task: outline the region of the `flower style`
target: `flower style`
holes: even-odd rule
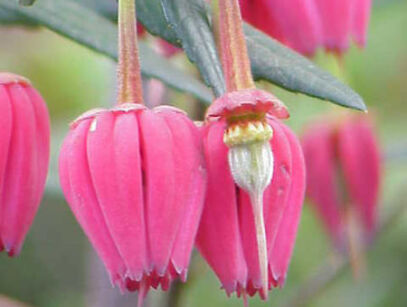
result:
[[[0,112],[1,116],[0,129],[0,250],[5,249],[10,256],[19,255],[26,235],[32,223],[40,203],[44,189],[48,169],[50,146],[50,122],[47,107],[39,93],[35,90],[27,79],[13,74],[0,72]]]
[[[197,238],[197,247],[219,278],[228,295],[234,292],[246,299],[246,295],[253,296],[258,292],[262,299],[267,299],[269,289],[283,285],[285,280],[297,232],[305,189],[305,166],[299,142],[291,130],[279,121],[289,116],[284,104],[271,94],[255,88],[251,73],[237,0],[219,1],[219,14],[218,18],[220,50],[228,92],[215,100],[208,110],[203,131],[204,152],[207,166],[208,180],[205,205]]]
[[[324,47],[326,50],[341,54],[349,48],[349,41],[351,36],[361,48],[365,45],[368,25],[370,16],[371,0],[240,0],[243,18],[251,24],[276,39],[299,52],[312,57],[318,47]]]
[[[119,0],[119,59],[118,76],[119,80],[118,105],[110,110],[100,109],[90,111],[82,115],[73,123],[61,149],[59,164],[60,181],[67,200],[75,216],[106,266],[113,284],[117,284],[122,290],[139,290],[140,305],[150,287],[167,290],[174,278],[186,279],[189,262],[204,202],[206,179],[199,130],[183,112],[171,107],[158,107],[151,110],[142,105],[143,100],[136,34],[135,0]]]
[[[371,120],[365,115],[345,117],[336,121],[323,121],[312,126],[304,135],[302,142],[306,162],[307,174],[307,195],[312,201],[335,245],[341,249],[352,242],[346,242],[347,234],[352,226],[351,222],[356,220],[359,228],[362,232],[365,243],[372,238],[377,224],[376,215],[380,181],[380,153],[379,146],[374,133]]]

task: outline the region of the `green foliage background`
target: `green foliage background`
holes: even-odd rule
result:
[[[110,291],[110,285],[94,282],[96,277],[89,273],[89,244],[61,196],[56,171],[57,152],[69,122],[82,112],[90,108],[109,104],[114,101],[115,81],[115,65],[111,60],[48,31],[38,28],[28,29],[0,26],[0,70],[18,73],[30,78],[46,99],[52,115],[53,136],[51,172],[48,182],[46,195],[20,257],[9,260],[4,253],[0,255],[0,293],[39,307],[85,306],[88,291],[99,292]],[[322,53],[317,56],[316,62],[347,82],[364,98],[369,109],[376,117],[378,131],[386,156],[380,215],[384,216],[400,203],[406,202],[407,168],[407,34],[407,1],[389,1],[386,5],[375,6],[371,22],[368,45],[365,50],[352,49],[344,58],[342,70],[333,58]],[[407,305],[407,217],[404,213],[385,234],[380,235],[368,255],[368,273],[362,281],[354,282],[348,269],[339,275],[337,279],[306,304],[306,306],[382,306],[403,307]],[[251,306],[279,306],[293,294],[321,264],[332,256],[329,243],[310,207],[306,203],[286,287],[272,292],[270,302],[264,303],[257,299],[251,300]],[[182,306],[242,306],[242,301],[233,298],[229,300],[219,288],[219,283],[200,257],[196,257],[196,262],[182,299]],[[325,113],[342,112],[341,108],[323,103],[316,99],[290,93],[272,86],[272,91],[287,103],[291,112],[289,123],[300,135],[304,126]],[[198,102],[191,97],[172,91],[168,98],[168,103],[177,104],[192,110],[199,109]],[[174,60],[176,65],[193,69],[184,63],[183,55]],[[136,305],[136,297],[129,296]],[[263,82],[259,84],[271,88]],[[156,294],[153,300],[160,299]]]

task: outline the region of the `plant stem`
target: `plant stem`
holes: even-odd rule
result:
[[[119,19],[118,23],[119,33],[119,61],[117,75],[118,73],[118,93],[117,102],[118,104],[129,103],[143,103],[142,83],[139,60],[137,38],[137,28],[136,13],[135,0],[119,0]]]
[[[250,88],[254,88],[255,86],[252,75],[251,70],[246,41],[244,36],[242,19],[238,0],[221,0],[217,2],[219,9],[218,13],[214,7],[214,15],[215,23],[219,37],[220,53],[227,89],[228,92]]]

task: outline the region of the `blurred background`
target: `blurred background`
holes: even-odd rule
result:
[[[311,207],[305,203],[296,245],[285,288],[272,293],[268,303],[255,298],[250,301],[250,306],[386,306],[407,307],[407,215],[399,209],[407,200],[407,1],[376,1],[372,14],[367,47],[363,50],[352,48],[340,63],[331,55],[321,53],[316,56],[317,63],[349,84],[364,97],[370,111],[375,117],[384,160],[384,176],[379,207],[380,218],[386,221],[391,214],[395,217],[377,237],[367,254],[367,271],[362,279],[355,281],[347,264],[335,259],[328,239]],[[106,274],[62,197],[57,178],[57,157],[59,148],[70,121],[83,112],[93,107],[107,106],[115,100],[115,64],[109,59],[44,29],[0,26],[0,71],[9,71],[28,77],[43,95],[51,112],[52,130],[52,154],[51,169],[44,199],[20,256],[14,259],[8,258],[5,253],[0,253],[0,294],[32,306],[42,307],[87,306],[136,306],[136,294],[128,294],[122,297],[110,285]],[[170,294],[178,306],[242,306],[242,301],[235,298],[228,299],[220,287],[219,281],[197,253],[193,259],[189,282],[185,285],[176,287]],[[272,86],[273,92],[287,104],[291,113],[290,126],[300,135],[305,126],[324,113],[341,112],[340,108],[305,96],[292,94]],[[180,105],[197,119],[204,108],[199,102],[177,92],[169,91],[166,95],[166,103]],[[153,291],[147,304],[156,306],[168,304],[168,298]],[[177,64],[193,71],[182,54],[173,58]],[[0,295],[0,306],[7,306]]]

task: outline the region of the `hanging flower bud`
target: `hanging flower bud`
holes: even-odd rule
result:
[[[363,235],[365,243],[372,238],[377,224],[376,216],[380,178],[380,150],[369,118],[365,115],[351,116],[334,121],[328,121],[315,124],[305,133],[302,141],[307,167],[307,195],[312,201],[334,243],[338,248],[342,249],[352,242],[346,242],[347,235],[352,229],[351,221],[357,221],[357,227],[362,233],[356,236]]]
[[[67,200],[78,221],[106,266],[113,284],[130,291],[139,290],[139,307],[150,287],[168,290],[172,279],[179,278],[185,280],[204,202],[206,175],[204,168],[200,132],[190,119],[180,110],[170,107],[157,107],[151,110],[142,105],[143,99],[136,33],[135,0],[119,0],[119,26],[118,105],[110,110],[100,109],[89,111],[78,118],[73,124],[61,150],[59,162],[60,181]]]
[[[11,257],[19,254],[26,235],[31,225],[41,200],[44,189],[48,169],[50,145],[50,122],[46,105],[39,93],[33,88],[28,80],[13,74],[0,72],[0,112],[1,116],[0,125],[0,250],[5,249]]]
[[[301,149],[295,135],[277,119],[288,117],[288,113],[283,104],[271,94],[254,89],[228,93],[216,100],[209,109],[207,115],[207,122],[204,128],[204,151],[207,164],[208,178],[207,196],[197,240],[198,248],[220,279],[227,293],[237,292],[239,296],[246,293],[252,296],[259,291],[262,298],[266,300],[268,290],[273,286],[283,286],[295,240],[302,204],[305,186],[304,165]]]
[[[365,44],[370,14],[371,0],[240,0],[243,18],[251,24],[276,39],[299,52],[311,56],[314,54],[318,47],[323,47],[327,50],[341,54],[348,49],[350,39],[353,38],[359,46],[363,47]]]
[[[74,214],[107,267],[113,282],[123,288],[146,291],[150,287],[168,289],[171,280],[179,276],[185,281],[190,257],[203,205],[205,177],[201,155],[200,137],[197,129],[184,113],[170,107],[160,107],[150,110],[138,104],[123,104],[111,110],[98,110],[85,114],[74,122],[61,150],[60,161],[60,175],[62,188]]]

